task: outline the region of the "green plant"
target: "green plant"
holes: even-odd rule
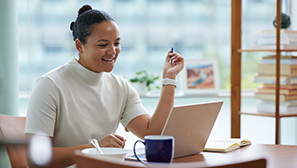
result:
[[[136,77],[132,79],[130,79],[130,82],[135,83],[139,82],[140,83],[145,83],[145,84],[148,89],[148,91],[151,91],[154,87],[154,82],[158,79],[159,79],[160,76],[154,76],[151,71],[151,68],[148,68],[148,70],[142,70],[138,72],[136,72]],[[155,88],[160,89],[160,87],[156,85],[155,84]]]

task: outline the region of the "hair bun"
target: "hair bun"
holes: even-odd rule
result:
[[[85,5],[81,7],[78,12],[78,16],[85,12],[86,11],[90,10],[93,8],[89,5]]]
[[[70,26],[70,30],[73,31],[74,22],[71,22]]]

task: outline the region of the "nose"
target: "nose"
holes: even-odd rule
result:
[[[108,49],[107,54],[113,55],[116,54],[116,46],[113,45]]]

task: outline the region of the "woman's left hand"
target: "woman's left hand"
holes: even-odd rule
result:
[[[126,139],[121,136],[114,133],[110,133],[98,141],[99,145],[102,147],[111,147],[124,148]]]
[[[166,78],[175,79],[176,77],[180,72],[183,69],[184,65],[184,57],[179,54],[175,52],[171,53],[171,50],[169,50],[166,59],[165,63],[163,67],[163,78]]]

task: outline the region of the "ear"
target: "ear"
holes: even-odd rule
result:
[[[81,41],[77,38],[75,41],[75,46],[79,53],[83,53],[83,45]]]

